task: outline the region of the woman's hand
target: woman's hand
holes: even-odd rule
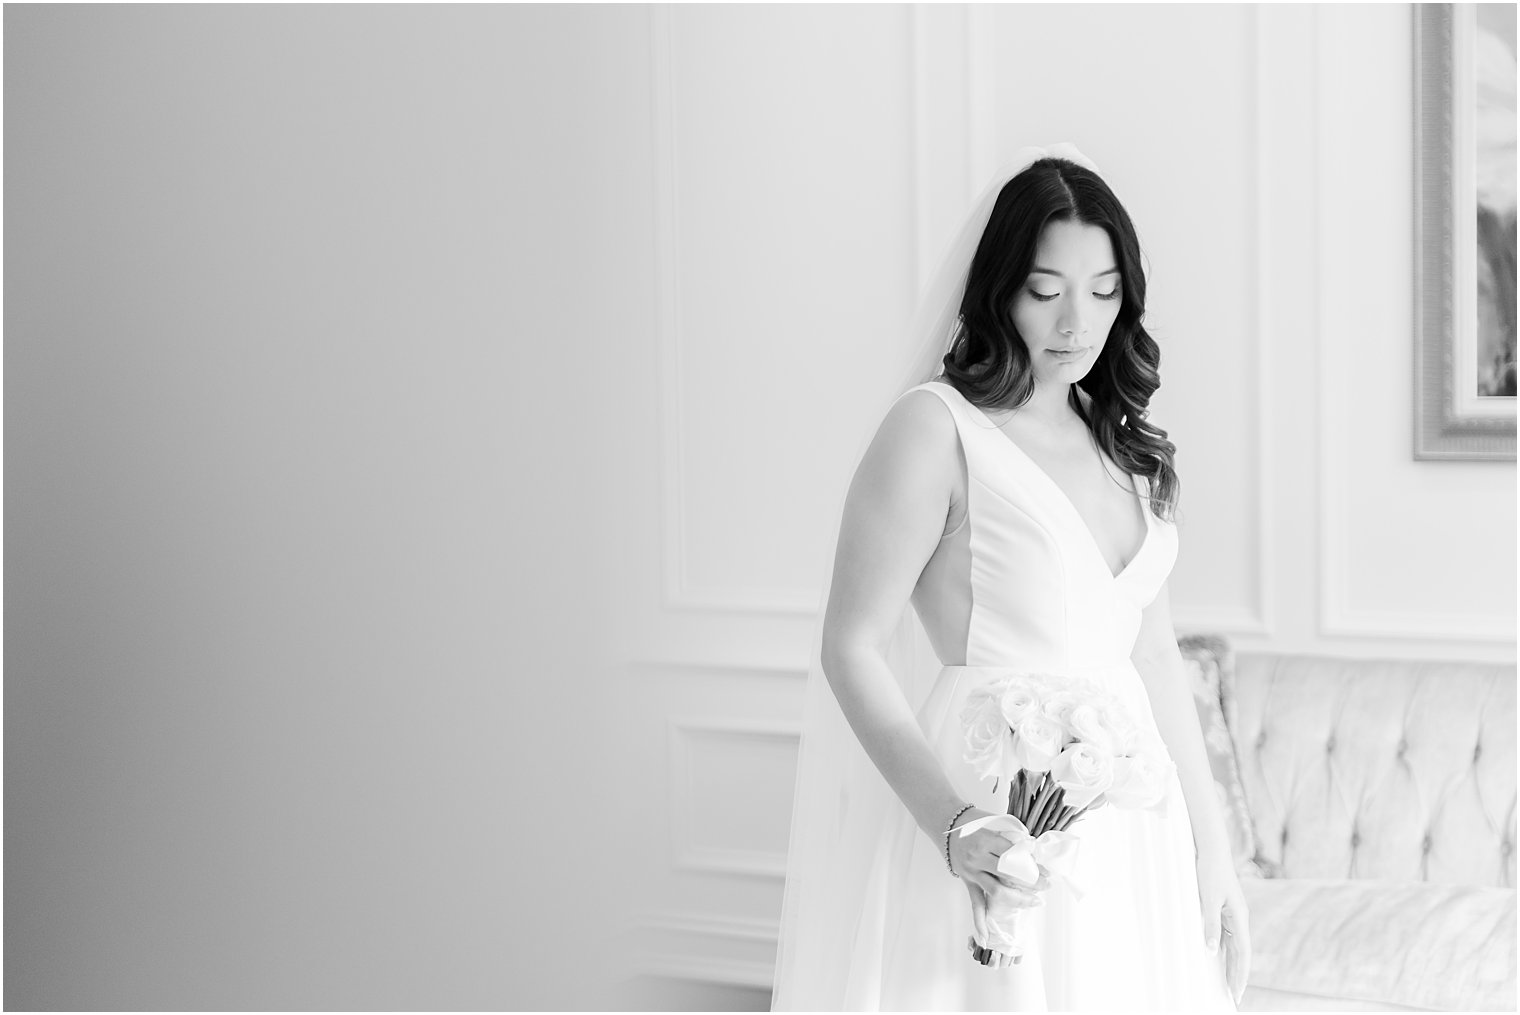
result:
[[[1198,884],[1203,918],[1205,943],[1211,951],[1217,949],[1222,939],[1225,946],[1226,976],[1234,1001],[1239,1005],[1249,977],[1251,955],[1247,909],[1243,893],[1230,854],[1217,851],[1200,852],[1197,863]]]
[[[1039,867],[1039,878],[1033,886],[1025,887],[997,870],[997,866],[1003,852],[1014,844],[1005,835],[983,828],[963,836],[953,830],[950,835],[950,863],[955,872],[961,876],[969,894],[975,935],[979,943],[988,941],[988,912],[1005,914],[1010,910],[1035,907],[1044,904],[1041,895],[1052,884],[1044,867]],[[955,823],[957,827],[981,817],[993,816],[991,812],[973,806]],[[1014,957],[996,952],[990,966],[1000,968],[1014,964]]]

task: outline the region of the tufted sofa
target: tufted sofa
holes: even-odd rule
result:
[[[1229,724],[1256,853],[1252,860],[1263,876],[1242,878],[1250,909],[1253,967],[1242,1010],[1516,1010],[1516,671],[1514,665],[1367,660],[1242,652],[1231,661],[1234,704]]]

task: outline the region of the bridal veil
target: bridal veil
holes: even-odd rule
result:
[[[876,854],[872,847],[891,809],[903,806],[869,758],[841,710],[821,666],[822,628],[832,580],[834,549],[831,540],[812,636],[772,1001],[772,1010],[843,1010],[846,1006],[846,982],[852,966],[878,961],[880,942],[860,941],[861,928],[880,924],[862,917],[886,902],[869,896],[866,866]],[[979,195],[928,284],[910,326],[908,362],[895,374],[898,382],[875,403],[871,419],[879,422],[902,393],[935,377],[955,335],[970,264],[997,199],[1007,182],[1034,162],[1047,157],[1065,158],[1097,172],[1097,168],[1070,143],[1022,149]],[[941,667],[914,609],[908,606],[897,623],[887,661],[908,704],[917,710]],[[832,516],[836,537],[843,513],[843,493]],[[857,466],[873,435],[867,434],[855,451]]]

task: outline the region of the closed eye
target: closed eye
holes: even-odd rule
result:
[[[1107,293],[1093,293],[1093,296],[1099,299],[1110,301],[1118,299],[1122,296],[1119,288],[1117,288]],[[1050,294],[1044,294],[1032,291],[1028,294],[1037,301],[1046,302],[1053,300],[1059,297],[1060,293]]]

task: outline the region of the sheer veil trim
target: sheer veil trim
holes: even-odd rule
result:
[[[822,575],[822,589],[813,627],[772,1000],[772,1010],[869,1010],[877,1008],[876,985],[880,983],[881,943],[864,939],[861,930],[874,924],[863,916],[886,902],[874,889],[869,864],[886,860],[872,845],[892,809],[903,806],[859,744],[828,683],[820,662],[823,619],[830,593],[835,547],[831,540]],[[1063,143],[1044,148],[1024,148],[981,192],[926,287],[905,344],[911,351],[894,387],[880,398],[872,419],[879,421],[903,393],[934,378],[953,338],[971,261],[1003,185],[1033,162],[1046,157],[1063,157],[1097,172],[1097,167],[1071,144]],[[918,710],[941,666],[914,609],[904,607],[886,659],[909,705]],[[832,516],[836,538],[845,502],[841,493]],[[874,432],[861,439],[853,460],[857,466]]]

